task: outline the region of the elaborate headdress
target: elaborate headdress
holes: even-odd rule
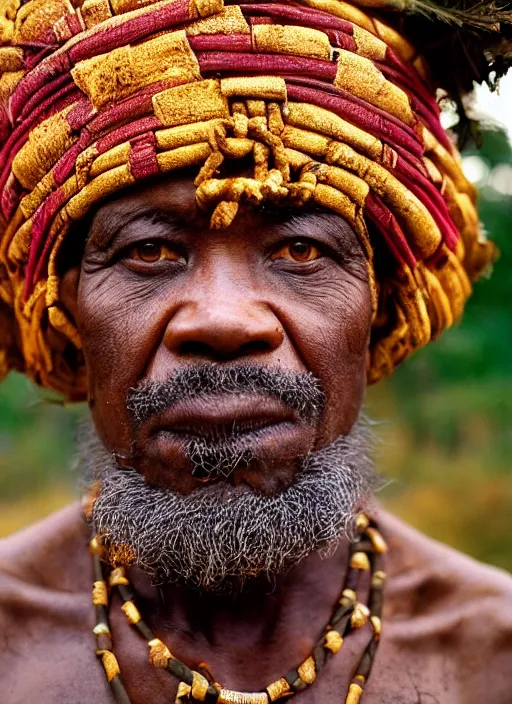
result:
[[[491,6],[456,11],[437,10],[453,19],[455,30],[440,29],[436,57],[447,57],[460,23],[469,19],[476,28],[466,46],[467,64],[458,56],[456,70],[444,79],[432,73],[421,53],[434,54],[431,29],[416,30],[416,19],[387,12],[379,0],[357,0],[358,6],[339,0],[311,0],[226,4],[221,0],[59,0],[0,0],[0,210],[0,375],[12,368],[22,369],[37,382],[77,399],[87,392],[78,332],[59,298],[60,250],[72,223],[84,217],[94,203],[143,179],[197,164],[197,203],[211,213],[211,227],[228,227],[241,202],[313,203],[341,214],[356,231],[368,259],[374,307],[368,378],[372,383],[388,373],[411,352],[431,340],[460,315],[474,280],[493,258],[493,246],[482,236],[475,207],[475,190],[462,173],[459,155],[441,126],[435,88],[443,84],[458,101],[470,78],[487,79],[492,71],[503,72],[511,48],[498,23],[511,17]],[[222,161],[252,156],[255,170],[251,178],[222,178]],[[416,1],[417,8],[428,13],[433,7]],[[493,37],[484,48],[481,36]]]

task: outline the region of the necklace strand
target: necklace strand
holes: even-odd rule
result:
[[[93,632],[96,638],[96,654],[100,658],[115,701],[119,704],[132,704],[122,681],[120,668],[113,649],[109,620],[109,596],[116,589],[123,603],[121,607],[128,621],[147,642],[149,649],[149,660],[152,666],[165,669],[179,681],[176,704],[191,702],[207,702],[211,704],[268,704],[292,696],[313,684],[329,657],[341,650],[345,638],[353,631],[362,627],[370,620],[373,631],[372,638],[363,653],[349,687],[344,704],[359,704],[373,664],[381,633],[382,598],[385,576],[382,566],[382,559],[387,547],[374,521],[361,513],[357,520],[358,540],[350,546],[349,566],[342,592],[329,621],[310,655],[300,666],[269,685],[262,692],[244,693],[224,689],[212,679],[204,663],[194,671],[176,658],[162,641],[154,636],[152,631],[143,620],[134,600],[134,596],[124,567],[113,568],[107,575],[107,566],[101,560],[103,549],[98,537],[93,538],[90,545],[94,566],[94,579],[92,599],[95,608],[96,622]],[[371,575],[368,606],[357,600],[362,575],[368,571]]]

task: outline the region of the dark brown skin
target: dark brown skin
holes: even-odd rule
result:
[[[125,405],[127,390],[143,379],[164,380],[183,365],[196,362],[249,363],[315,373],[328,394],[322,419],[301,428],[264,399],[245,408],[220,398],[181,411],[191,425],[227,423],[243,412],[247,418],[269,422],[268,434],[258,447],[258,466],[237,470],[232,480],[270,495],[293,482],[297,457],[309,449],[323,446],[350,429],[362,405],[371,313],[365,261],[352,230],[334,214],[304,213],[297,218],[244,208],[227,232],[208,230],[208,216],[196,210],[191,178],[179,177],[129,193],[101,207],[95,215],[81,265],[64,276],[62,294],[80,329],[87,363],[92,415],[105,445],[120,456],[130,454],[136,445],[138,469],[149,479],[185,493],[198,486],[172,432],[183,419],[169,417],[160,422],[169,431],[163,443],[148,425],[135,435]],[[381,523],[390,545],[383,639],[363,704],[473,704],[511,702],[512,579],[428,540],[382,512]],[[87,551],[88,533],[78,506],[73,506],[0,544],[0,703],[5,704],[106,704],[112,700],[101,666],[94,656],[91,561]],[[277,580],[273,591],[261,583],[236,599],[203,595],[180,586],[155,590],[140,571],[130,570],[140,609],[156,634],[190,667],[206,660],[214,675],[227,688],[257,692],[303,660],[327,622],[346,570],[347,545],[344,541],[333,556],[323,561],[315,554]],[[133,704],[173,702],[177,683],[166,673],[149,667],[146,644],[129,627],[116,601],[110,610],[115,649]],[[342,652],[332,659],[313,687],[297,696],[301,704],[341,703],[369,634],[368,627],[347,639]]]
[[[298,456],[329,443],[349,430],[358,414],[363,398],[371,310],[366,264],[354,233],[341,218],[329,214],[296,212],[294,216],[244,207],[227,232],[209,230],[209,215],[197,210],[192,179],[175,178],[124,195],[100,208],[94,217],[82,262],[77,291],[77,272],[70,271],[64,281],[64,297],[76,317],[84,347],[90,390],[89,401],[95,424],[106,446],[123,457],[137,450],[136,466],[148,478],[185,493],[196,487],[179,441],[154,430],[176,428],[177,416],[153,419],[133,433],[126,405],[127,390],[142,380],[165,380],[183,365],[200,362],[247,363],[298,372],[310,371],[320,379],[328,395],[324,416],[315,424],[284,423],[288,420],[270,399],[213,399],[207,403],[184,404],[179,415],[204,426],[222,420],[227,426],[244,415],[274,424],[256,449],[261,461],[256,469],[237,469],[232,480],[270,494],[292,483]],[[293,246],[305,249],[308,261],[293,260]]]

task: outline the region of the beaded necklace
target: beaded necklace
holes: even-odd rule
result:
[[[116,589],[123,603],[121,607],[128,621],[147,642],[149,649],[149,660],[152,666],[165,669],[179,681],[176,704],[185,704],[191,702],[207,702],[211,704],[267,704],[290,697],[312,685],[330,656],[340,651],[345,638],[353,631],[362,627],[370,620],[373,630],[372,638],[364,651],[348,690],[344,704],[359,704],[371,669],[380,638],[381,624],[382,595],[385,577],[381,562],[387,547],[374,521],[361,513],[357,520],[358,540],[350,546],[349,567],[341,595],[334,608],[329,622],[314,647],[311,655],[298,667],[269,685],[262,692],[244,693],[225,689],[213,680],[204,662],[194,671],[174,656],[165,644],[157,638],[143,620],[134,600],[134,595],[124,567],[111,569],[101,560],[102,546],[97,537],[90,544],[94,565],[94,581],[92,599],[96,614],[96,624],[93,630],[97,645],[96,654],[101,660],[114,698],[118,704],[131,704],[122,680],[119,664],[114,654],[109,623],[109,595]],[[363,604],[358,598],[361,577],[366,571],[371,574],[368,605]]]

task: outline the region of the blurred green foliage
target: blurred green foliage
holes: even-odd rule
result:
[[[381,421],[376,432],[383,439],[378,445],[379,468],[389,481],[381,496],[390,509],[424,531],[481,559],[512,570],[512,482],[510,474],[512,453],[512,272],[512,200],[485,186],[481,190],[481,218],[502,252],[491,279],[477,284],[462,321],[398,369],[394,376],[371,389],[368,396],[369,415]],[[0,387],[0,536],[46,514],[77,495],[78,476],[72,471],[73,443],[77,419],[87,411],[83,406],[65,407],[41,399],[41,394],[23,377],[12,374]],[[503,132],[486,133],[480,156],[491,171],[497,164],[512,164],[512,151]]]

